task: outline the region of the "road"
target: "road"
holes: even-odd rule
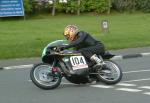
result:
[[[77,85],[71,84],[65,80],[63,80],[61,85],[57,88],[53,90],[42,90],[36,87],[31,81],[29,75],[30,69],[25,68],[21,69],[17,69],[3,70],[0,71],[0,103],[149,103],[150,99],[150,57],[140,57],[142,58],[138,58],[128,59],[116,61],[122,68],[123,72],[123,78],[121,82],[119,84],[115,85],[108,86],[104,84],[101,83],[93,85]]]

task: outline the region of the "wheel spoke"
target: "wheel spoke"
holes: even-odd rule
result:
[[[105,62],[108,67],[109,68],[105,70],[101,70],[99,73],[100,77],[107,81],[114,81],[118,79],[120,75],[120,71],[117,65],[109,61],[105,61]]]
[[[59,77],[56,77],[55,74],[52,74],[52,67],[51,67],[48,65],[41,65],[37,67],[36,66],[34,73],[34,77],[36,80],[36,81],[42,85],[49,86],[55,85],[58,81]]]

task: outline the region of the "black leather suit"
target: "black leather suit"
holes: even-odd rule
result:
[[[82,31],[79,32],[75,35],[77,35],[77,39],[75,41],[69,42],[71,43],[67,46],[63,48],[67,49],[73,47],[77,48],[75,49],[81,52],[83,56],[87,59],[87,62],[91,62],[91,61],[90,59],[93,54],[102,55],[104,54],[105,50],[105,48],[102,42],[98,41],[92,37],[89,33]],[[92,64],[89,64],[90,67]]]

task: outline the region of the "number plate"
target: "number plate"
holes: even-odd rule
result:
[[[71,59],[70,60],[72,65],[73,70],[81,69],[86,68],[88,68],[88,66],[86,62],[84,57],[82,56],[73,56],[69,58]]]

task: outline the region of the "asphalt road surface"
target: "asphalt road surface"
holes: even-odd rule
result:
[[[70,83],[65,80],[63,80],[61,85],[57,88],[53,90],[42,90],[35,86],[31,81],[29,76],[30,70],[29,68],[17,69],[3,70],[0,71],[0,103],[150,103],[150,57],[140,57],[142,58],[124,59],[126,60],[115,61],[122,67],[123,73],[123,77],[122,81],[118,84],[109,86],[102,83],[92,85],[86,84],[88,85],[75,85]]]

